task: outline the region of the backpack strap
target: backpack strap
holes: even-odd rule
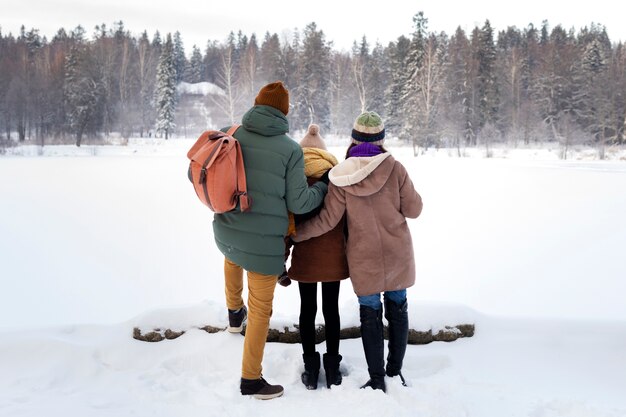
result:
[[[235,133],[235,131],[242,125],[238,124],[235,124],[231,126],[226,133],[231,136]]]
[[[247,193],[247,185],[244,164],[242,156],[241,147],[238,141],[235,144],[237,151],[237,158],[236,162],[237,176],[237,190],[236,196],[239,200],[240,205],[240,209],[243,213],[250,209],[250,201],[249,197]]]
[[[219,155],[219,151],[224,143],[224,138],[219,138],[210,153],[202,164],[201,166],[202,168],[198,183],[201,184],[205,181],[206,177],[206,172],[213,164]]]
[[[237,150],[236,154],[237,156],[236,160],[237,180],[237,192],[235,196],[239,201],[241,211],[244,212],[248,211],[250,208],[250,199],[247,193],[247,184],[246,180],[245,171],[240,143],[236,140],[235,145]],[[234,124],[227,132],[227,134],[232,136],[235,132],[241,125],[239,124]]]

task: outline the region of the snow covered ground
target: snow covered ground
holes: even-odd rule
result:
[[[128,147],[70,147],[22,148],[22,156],[0,156],[0,275],[2,282],[0,309],[0,416],[211,416],[276,415],[452,416],[609,417],[626,416],[626,313],[623,251],[626,246],[626,163],[622,161],[559,160],[552,151],[507,152],[506,158],[456,158],[453,151],[439,151],[413,158],[411,148],[391,148],[392,153],[406,165],[425,204],[423,215],[411,223],[418,268],[417,283],[409,292],[411,326],[420,330],[471,321],[476,324],[476,336],[452,342],[409,347],[405,367],[408,389],[391,380],[388,394],[357,389],[368,377],[359,339],[341,341],[346,377],[342,386],[310,392],[300,384],[301,352],[298,345],[267,344],[263,376],[286,387],[284,398],[266,402],[241,398],[237,389],[243,337],[224,333],[210,334],[192,327],[225,322],[220,255],[213,243],[209,212],[198,202],[186,177],[186,154],[190,141],[132,141]],[[298,298],[296,285],[277,289],[272,327],[294,324],[297,320]],[[132,327],[167,326],[189,330],[177,339],[152,344],[131,339]],[[340,297],[343,326],[358,324],[357,305],[349,283],[344,284]],[[343,146],[330,149],[341,156]]]

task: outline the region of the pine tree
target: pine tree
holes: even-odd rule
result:
[[[176,31],[173,38],[173,55],[174,67],[176,75],[176,82],[179,83],[183,79],[185,71],[186,65],[186,60],[184,48],[182,38],[180,32]]]
[[[573,124],[575,117],[573,70],[576,66],[577,56],[575,39],[558,24],[551,32],[548,43],[542,46],[542,51],[538,73],[533,93],[532,98],[538,109],[539,116],[548,130],[552,133],[553,139],[563,144],[565,149],[564,156],[572,138]]]
[[[523,60],[523,37],[520,31],[514,27],[508,27],[506,31],[501,31],[498,35],[497,44],[497,56],[495,68],[497,78],[501,86],[500,90],[499,129],[507,134],[516,144],[520,129],[521,108],[523,84],[522,80]]]
[[[157,30],[154,35],[153,38],[152,43],[152,47],[157,49],[159,51],[159,55],[160,55],[160,51],[163,45],[162,42],[160,32]]]
[[[164,135],[165,139],[168,139],[175,125],[174,118],[177,100],[176,91],[176,76],[175,59],[171,35],[167,34],[167,39],[163,47],[157,70],[157,77],[155,95],[155,105],[157,113],[156,128],[158,132]]]
[[[400,36],[396,42],[389,45],[387,49],[387,53],[390,69],[390,80],[386,92],[385,106],[387,117],[385,124],[386,130],[400,136],[402,128],[405,122],[405,114],[404,99],[409,81],[410,73],[408,69],[408,62],[411,45],[411,41],[404,36]]]
[[[84,64],[81,67],[81,53],[75,46],[66,57],[64,87],[64,101],[66,110],[67,120],[70,131],[76,135],[76,146],[80,147],[84,133],[89,132],[95,133],[97,126],[96,118],[101,92],[101,85],[92,77],[87,73]]]
[[[352,57],[347,53],[341,52],[337,52],[332,55],[331,62],[331,112],[333,132],[343,134],[349,134],[355,118],[361,111],[361,107],[359,98],[353,82]]]
[[[217,81],[218,68],[219,69],[221,65],[221,50],[217,41],[208,41],[206,46],[204,58],[203,63],[204,63],[203,68],[204,71],[202,79],[215,84]]]
[[[467,116],[469,112],[469,101],[471,92],[468,83],[468,69],[470,60],[469,53],[469,41],[465,33],[461,27],[457,27],[455,33],[451,38],[449,42],[448,53],[448,64],[445,83],[446,87],[445,102],[446,111],[444,113],[446,117],[445,123],[449,134],[453,138],[453,142],[457,149],[458,156],[461,156],[461,148],[462,138],[465,138],[469,121]]]
[[[376,43],[371,53],[370,66],[367,76],[367,82],[369,86],[369,98],[370,108],[377,112],[386,120],[385,103],[385,87],[389,81],[389,67],[388,62],[385,56],[385,52],[383,47],[380,43]]]
[[[281,63],[284,59],[279,38],[277,34],[270,35],[268,31],[265,36],[259,52],[260,56],[259,71],[259,81],[264,84],[278,80],[283,79],[280,74]]]
[[[404,115],[399,137],[404,140],[410,140],[414,146],[414,153],[417,149],[417,145],[427,145],[431,139],[427,139],[431,133],[431,107],[433,101],[430,95],[434,91],[431,87],[431,76],[438,65],[435,61],[437,57],[435,39],[430,37],[427,32],[428,19],[424,16],[423,12],[419,12],[413,18],[415,28],[411,41],[406,70],[408,83],[404,87],[400,99]],[[439,68],[435,71],[439,74]]]
[[[156,69],[159,57],[156,54],[156,48],[152,48],[147,32],[144,31],[137,44],[137,76],[139,84],[139,96],[137,99],[139,103],[140,113],[140,136],[143,137],[144,133],[151,135],[150,128],[155,118],[154,109],[154,92],[156,76]]]
[[[582,59],[575,78],[578,82],[574,98],[578,118],[583,126],[589,133],[598,148],[600,158],[604,159],[608,125],[611,111],[610,107],[608,83],[608,66],[607,52],[600,38],[601,34],[595,33],[593,37],[587,44],[583,46]]]
[[[615,111],[614,129],[615,133],[615,139],[618,144],[626,144],[626,48],[624,43],[620,42],[615,49],[614,58],[612,61],[612,81],[611,90],[613,93],[613,107]]]
[[[299,100],[296,107],[295,127],[306,128],[309,123],[318,123],[323,130],[329,130],[331,126],[331,117],[330,112],[331,98],[330,81],[328,75],[330,71],[330,45],[326,42],[324,32],[318,29],[316,23],[311,23],[305,27],[300,58],[300,75],[301,75]]]
[[[192,49],[192,54],[188,65],[186,69],[185,77],[185,81],[192,83],[198,83],[203,81],[204,67],[204,63],[202,54],[199,48],[195,44]]]
[[[478,121],[481,129],[487,124],[496,125],[499,105],[498,87],[495,68],[497,55],[493,37],[493,31],[488,19],[479,32],[477,56],[478,66],[478,82],[479,116]]]
[[[529,144],[532,133],[531,132],[536,129],[536,125],[541,125],[537,103],[533,99],[533,95],[537,88],[538,73],[540,68],[542,51],[545,49],[548,42],[547,23],[545,20],[541,34],[541,40],[539,39],[537,30],[531,24],[524,30],[522,38],[522,58],[520,76],[521,86],[520,121],[524,144]]]

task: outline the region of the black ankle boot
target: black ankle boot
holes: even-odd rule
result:
[[[341,385],[342,381],[342,375],[339,366],[343,356],[339,355],[340,354],[335,355],[323,354],[323,363],[326,376],[326,381],[327,388],[331,388],[331,385]]]
[[[385,375],[384,360],[384,345],[382,315],[382,309],[376,310],[366,306],[360,305],[361,336],[370,379],[362,388],[370,387],[374,389],[380,389],[386,393],[386,388],[384,379]]]
[[[402,304],[398,304],[386,298],[384,302],[385,310],[385,317],[388,322],[388,332],[389,340],[388,344],[389,352],[387,358],[386,375],[390,377],[400,376],[403,385],[406,386],[406,382],[401,373],[402,366],[408,342],[408,304],[406,300]]]
[[[362,387],[361,385],[361,389],[364,389],[369,387],[375,390],[379,389],[386,393],[386,385],[384,379],[384,377],[371,377]]]
[[[318,352],[313,355],[309,355],[303,354],[304,366],[304,371],[301,376],[301,380],[308,390],[313,390],[317,389],[318,383],[320,364],[320,356]]]

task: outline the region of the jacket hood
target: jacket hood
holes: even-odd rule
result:
[[[331,169],[338,164],[336,157],[328,151],[322,149],[309,147],[304,147],[303,150],[305,165],[305,174],[307,177],[320,178],[326,171]]]
[[[242,119],[242,124],[245,129],[251,132],[266,136],[275,136],[284,134],[289,131],[289,123],[285,115],[279,110],[267,105],[255,105],[245,113]]]
[[[335,185],[342,188],[347,192],[353,195],[360,196],[366,196],[371,195],[379,191],[387,181],[394,167],[395,161],[390,153],[386,152],[372,157],[351,157],[342,162],[332,169],[329,174],[329,180]]]

